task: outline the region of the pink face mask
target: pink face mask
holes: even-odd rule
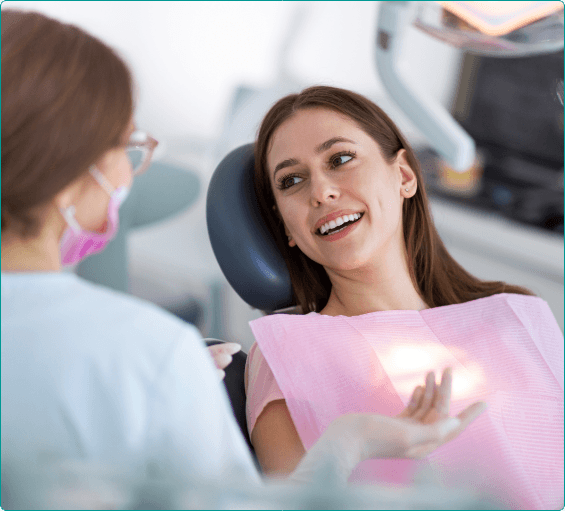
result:
[[[62,237],[60,245],[61,261],[63,265],[71,265],[77,263],[81,260],[90,255],[102,251],[106,246],[115,236],[119,227],[119,217],[118,213],[119,209],[129,194],[129,188],[124,186],[115,189],[104,176],[95,168],[91,168],[90,173],[105,190],[110,196],[110,200],[108,208],[107,225],[106,229],[104,233],[85,231],[78,223],[75,217],[75,207],[71,206],[65,209],[60,211],[68,225]]]

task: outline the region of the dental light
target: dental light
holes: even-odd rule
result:
[[[480,56],[499,57],[521,57],[553,52],[563,48],[563,4],[559,1],[524,1],[512,2],[485,1],[427,2],[385,1],[381,3],[378,20],[376,58],[378,72],[386,90],[401,109],[427,138],[432,147],[455,171],[462,172],[473,166],[475,159],[475,142],[444,107],[404,81],[398,71],[404,34],[408,26],[413,25],[430,35],[466,51]]]

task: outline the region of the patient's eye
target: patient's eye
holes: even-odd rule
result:
[[[351,152],[344,152],[331,156],[331,157],[329,161],[331,168],[335,168],[344,164],[348,162],[354,158],[355,157],[355,153]]]
[[[277,188],[281,190],[284,190],[289,188],[297,184],[302,180],[299,176],[290,174],[292,175],[283,176],[277,180]]]

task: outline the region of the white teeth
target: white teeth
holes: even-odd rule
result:
[[[320,233],[325,234],[328,230],[333,229],[342,225],[347,222],[352,222],[358,220],[362,215],[358,213],[354,213],[356,214],[345,215],[329,222],[328,222],[319,228]]]

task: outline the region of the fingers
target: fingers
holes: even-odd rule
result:
[[[487,409],[488,405],[484,402],[475,402],[457,415],[456,417],[451,417],[440,423],[440,428],[442,427],[441,423],[444,423],[443,427],[440,431],[444,439],[442,443],[446,442],[455,438],[472,422]],[[452,421],[450,425],[449,421]]]
[[[218,377],[219,375],[220,380],[223,380],[225,377],[225,371],[224,371],[221,369],[217,369]]]
[[[433,403],[436,386],[435,380],[435,376],[434,372],[429,372],[426,376],[426,382],[425,387],[421,401],[417,409],[411,416],[411,418],[418,420],[424,417],[428,412]]]
[[[448,416],[450,407],[452,386],[452,369],[449,367],[443,371],[440,385],[438,387],[435,382],[435,373],[429,372],[426,376],[425,387],[419,386],[415,389],[407,406],[397,417],[402,418],[406,417],[425,422],[433,422],[439,418]]]
[[[486,410],[488,406],[486,402],[481,401],[472,404],[456,416],[461,422],[461,427],[464,428],[477,418],[481,414]]]
[[[209,349],[215,353],[225,353],[231,356],[240,351],[243,347],[239,344],[234,342],[228,342],[209,346],[208,350]]]
[[[440,386],[436,388],[436,393],[434,397],[434,402],[433,406],[440,416],[449,415],[450,404],[451,400],[452,378],[452,371],[451,367],[447,367],[443,372]]]
[[[231,363],[232,359],[232,355],[236,353],[241,350],[241,345],[234,343],[224,343],[220,344],[214,345],[207,347],[214,360],[215,364],[218,369],[223,369]]]
[[[411,399],[407,409],[410,412],[409,415],[413,414],[419,407],[422,401],[424,394],[424,386],[417,386],[414,391]]]
[[[222,369],[226,367],[230,364],[232,360],[232,356],[226,353],[222,352],[218,352],[218,353],[213,354],[214,361],[217,368]]]
[[[406,407],[401,413],[396,416],[400,418],[407,417],[411,417],[413,413],[417,410],[419,406],[424,393],[424,387],[418,385],[414,390],[410,400]]]
[[[233,355],[238,352],[242,349],[242,346],[238,343],[232,342],[228,342],[221,345],[223,346],[225,350],[227,350],[230,355]]]
[[[421,458],[426,456],[438,447],[455,438],[464,431],[466,427],[487,409],[487,403],[483,402],[475,402],[457,415],[456,417],[451,417],[444,415],[442,419],[436,413],[436,419],[433,423],[425,424],[421,421],[413,426],[411,438],[411,445],[407,450],[406,457],[411,458]],[[418,411],[419,412],[424,408],[423,399],[422,404]]]

